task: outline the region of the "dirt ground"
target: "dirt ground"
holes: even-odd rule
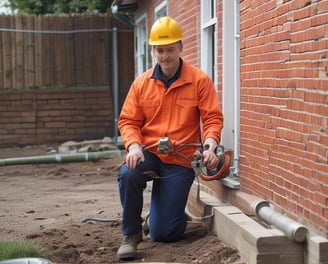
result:
[[[94,264],[107,263],[128,263],[117,259],[116,253],[121,241],[120,226],[119,222],[121,210],[117,187],[117,173],[122,157],[104,159],[94,162],[86,162],[12,165],[0,166],[0,240],[32,240],[37,242],[46,252],[53,263],[90,263]],[[144,237],[144,241],[139,244],[138,251],[138,258],[130,263],[164,262],[177,263],[227,263],[242,264],[238,251],[229,247],[220,241],[215,235],[208,232],[202,225],[190,222],[188,226],[184,239],[174,243],[157,243],[150,241],[148,237]],[[56,149],[45,145],[20,148],[10,148],[0,149],[0,159],[19,157],[43,155],[50,155],[47,151]],[[144,213],[149,209],[150,186],[145,191],[145,204]],[[89,218],[110,219],[112,222],[84,221]]]

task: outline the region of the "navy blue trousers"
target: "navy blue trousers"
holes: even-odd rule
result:
[[[120,198],[123,209],[123,218],[121,227],[123,235],[132,235],[142,230],[142,220],[141,215],[143,207],[143,192],[146,187],[148,181],[153,180],[153,184],[151,197],[149,223],[149,233],[152,241],[168,242],[177,241],[181,239],[186,227],[186,220],[185,209],[190,189],[195,177],[194,169],[175,165],[162,163],[157,156],[147,151],[144,151],[145,161],[141,163],[134,170],[128,169],[125,163],[121,167],[118,176],[118,181]],[[160,178],[154,178],[142,173],[147,171],[154,171]]]

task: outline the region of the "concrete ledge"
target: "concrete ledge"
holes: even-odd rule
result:
[[[326,238],[319,236],[313,236],[308,239],[308,247],[306,253],[306,262],[309,264],[328,264],[328,241]]]
[[[191,214],[193,221],[200,222],[207,226],[208,230],[213,231],[223,242],[236,249],[240,252],[242,260],[250,264],[328,264],[328,239],[321,236],[307,234],[307,240],[304,244],[292,241],[281,231],[273,226],[265,225],[256,220],[251,209],[251,204],[262,199],[258,197],[240,191],[224,192],[227,203],[223,203],[219,198],[222,193],[218,190],[219,194],[215,193],[205,185],[195,183],[192,187],[190,193],[187,206],[187,211]]]
[[[218,238],[233,247],[238,249],[243,260],[250,264],[278,264],[299,264],[303,263],[303,244],[296,243],[291,241],[279,230],[272,228],[268,229],[244,214],[236,207],[229,205],[214,207],[214,218],[213,231],[217,234]]]

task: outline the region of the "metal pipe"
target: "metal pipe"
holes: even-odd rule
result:
[[[305,242],[308,231],[307,228],[303,225],[294,221],[287,217],[275,211],[269,206],[269,202],[261,200],[262,201],[256,201],[251,204],[251,208],[253,212],[260,220],[264,221],[268,224],[272,225],[276,227],[286,234],[288,238],[296,242]]]
[[[112,77],[113,95],[113,99],[114,129],[114,143],[117,144],[118,132],[118,81],[118,48],[117,41],[118,43],[117,32],[118,30],[115,22],[113,21],[112,42]]]
[[[111,150],[109,151],[87,152],[76,153],[64,154],[58,154],[38,156],[22,157],[10,158],[0,159],[0,166],[11,165],[33,164],[54,163],[76,162],[89,161],[96,161],[102,159],[106,159],[121,156],[121,151],[117,150]]]
[[[114,143],[117,144],[118,138],[118,120],[119,110],[118,103],[119,99],[118,92],[119,88],[118,79],[118,43],[117,45],[118,40],[117,33],[118,29],[116,25],[115,21],[113,21],[113,25],[112,46],[112,77],[113,93],[113,97],[114,131]],[[119,4],[123,1],[114,0],[111,6],[112,16],[118,21],[126,24],[134,28],[137,25],[129,17],[125,15],[120,13],[120,8]],[[121,10],[136,8],[136,3],[131,5],[127,5],[125,9],[121,7]]]

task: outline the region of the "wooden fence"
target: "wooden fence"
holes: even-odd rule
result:
[[[30,15],[0,15],[0,91],[50,87],[74,87],[97,86],[106,86],[111,84],[112,76],[112,33],[113,17],[108,14],[75,14],[73,15],[46,15],[42,16]],[[118,22],[117,26],[118,30],[119,64],[114,66],[119,67],[119,84],[126,90],[134,77],[133,40],[133,29]]]

